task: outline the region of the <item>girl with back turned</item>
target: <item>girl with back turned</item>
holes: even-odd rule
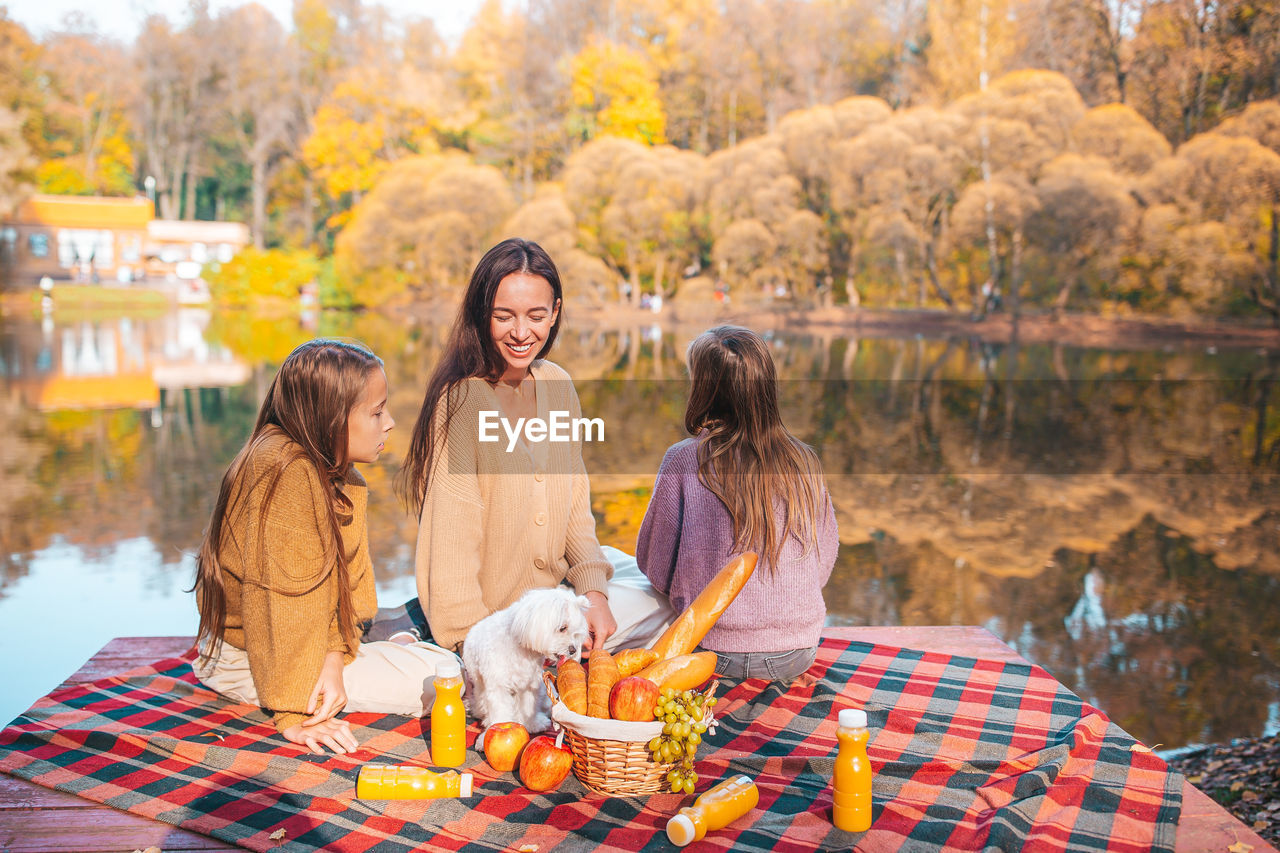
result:
[[[744,551],[755,551],[761,558],[752,577],[704,638],[700,648],[717,652],[717,673],[730,679],[761,678],[787,683],[812,665],[826,613],[822,590],[832,571],[838,547],[837,526],[819,461],[812,450],[789,434],[780,418],[774,365],[765,342],[744,327],[720,326],[703,333],[689,347],[690,394],[684,424],[693,437],[673,445],[665,454],[638,538],[636,560],[657,591],[667,594],[677,612],[686,607],[729,560]]]

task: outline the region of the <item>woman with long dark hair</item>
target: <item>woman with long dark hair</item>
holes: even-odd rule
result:
[[[475,622],[511,604],[527,590],[566,584],[590,599],[588,649],[597,646],[643,645],[670,621],[669,605],[636,570],[633,558],[613,549],[603,551],[596,538],[580,435],[564,442],[526,432],[510,439],[506,429],[524,419],[581,418],[580,402],[568,373],[547,359],[564,318],[562,283],[554,262],[537,243],[512,237],[491,248],[475,267],[446,347],[429,380],[398,481],[399,493],[420,519],[415,561],[419,597],[433,640],[448,650],[458,648]]]
[[[320,755],[326,747],[341,754],[358,747],[349,725],[336,716],[342,709],[424,716],[434,695],[430,684],[437,663],[456,656],[403,634],[404,641],[361,643],[362,627],[375,616],[377,605],[366,524],[367,484],[353,463],[374,463],[395,423],[386,406],[388,387],[381,360],[361,346],[334,340],[315,340],[300,345],[284,361],[268,390],[251,435],[225,474],[197,560],[196,595],[199,614],[197,677],[208,687],[238,701],[265,706],[283,737]]]
[[[838,546],[837,523],[817,455],[787,431],[778,408],[776,372],[766,343],[746,328],[721,325],[702,334],[688,348],[690,391],[684,425],[692,437],[673,445],[665,454],[638,537],[637,556],[640,569],[677,609],[685,607],[732,557],[749,550],[760,555],[756,571],[701,642],[701,647],[718,653],[717,673],[732,678],[760,677],[786,683],[812,665],[826,613],[822,590],[833,568]]]

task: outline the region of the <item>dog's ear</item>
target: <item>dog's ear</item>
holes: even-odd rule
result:
[[[576,597],[575,602],[576,606],[584,613],[591,607],[591,601],[586,595],[580,595]]]

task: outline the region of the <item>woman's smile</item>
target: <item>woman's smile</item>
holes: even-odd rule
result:
[[[504,277],[496,289],[490,316],[490,334],[506,365],[501,380],[516,385],[527,376],[532,361],[536,358],[555,323],[560,308],[551,286],[542,276],[517,272]]]

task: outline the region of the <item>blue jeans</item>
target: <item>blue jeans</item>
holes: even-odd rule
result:
[[[777,682],[789,683],[808,669],[814,662],[816,655],[816,646],[794,650],[767,652],[717,652],[716,674],[722,677],[738,680],[749,678],[760,678]]]

